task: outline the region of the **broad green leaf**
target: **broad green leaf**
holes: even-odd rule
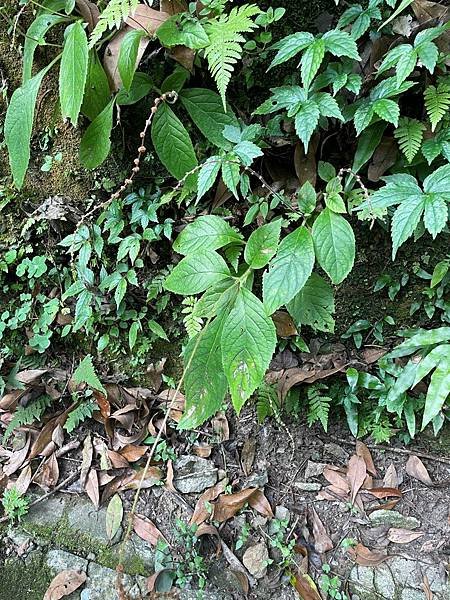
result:
[[[191,254],[201,251],[215,250],[234,242],[241,242],[243,236],[238,233],[221,217],[213,215],[198,216],[192,223],[187,225],[174,242],[173,249],[177,252],[184,255]]]
[[[134,321],[129,328],[128,337],[129,347],[132,351],[134,347],[137,340],[137,336],[139,331],[140,325],[138,321]]]
[[[449,341],[450,339],[450,327],[441,327],[429,330],[421,330],[413,336],[407,339],[384,358],[396,358],[406,356],[413,353],[421,348]]]
[[[106,512],[106,521],[105,525],[107,537],[110,542],[113,540],[120,528],[123,518],[124,513],[122,501],[119,494],[115,494],[111,499],[108,505]]]
[[[238,287],[234,278],[228,277],[211,286],[202,296],[196,304],[193,311],[193,315],[202,318],[210,318],[215,316],[223,310],[228,309],[235,299],[238,291]]]
[[[269,315],[282,306],[288,304],[304,286],[311,274],[314,264],[315,257],[313,241],[311,235],[307,229],[302,226],[290,233],[281,241],[276,255],[269,264],[269,270],[263,275],[263,303]]]
[[[393,216],[391,226],[391,233],[393,245],[392,254],[392,259],[394,260],[398,249],[414,232],[421,218],[424,208],[424,196],[412,197],[410,200],[403,203],[397,208]]]
[[[61,59],[59,81],[59,93],[62,117],[70,119],[73,125],[76,125],[80,111],[84,95],[88,68],[88,40],[84,29],[78,20],[66,30],[66,37]]]
[[[215,155],[208,158],[202,166],[199,172],[197,188],[197,203],[212,187],[216,180],[222,165],[222,160],[220,156]]]
[[[168,47],[179,45],[185,46],[192,49],[198,49],[205,48],[209,43],[209,38],[200,22],[194,18],[184,21],[180,21],[180,14],[175,14],[160,25],[156,31],[156,35],[163,46]]]
[[[329,93],[324,93],[322,92],[314,95],[314,99],[316,102],[320,112],[322,116],[335,118],[343,121],[344,119],[337,102]]]
[[[285,62],[296,55],[310,45],[314,40],[314,36],[308,32],[297,32],[284,38],[272,46],[273,49],[277,49],[278,51],[268,70],[269,70],[276,66]]]
[[[359,56],[356,43],[353,37],[347,32],[335,29],[325,33],[322,38],[325,45],[325,50],[338,57],[344,56],[357,61],[361,60]]]
[[[152,319],[151,318],[148,322],[148,328],[156,335],[160,338],[169,341],[169,339],[166,333],[161,325],[156,321]]]
[[[409,200],[422,198],[423,194],[414,177],[406,174],[396,175],[386,178],[387,184],[379,189],[370,196],[370,200],[367,200],[353,210],[357,211],[369,208],[379,209],[384,208],[409,201]]]
[[[313,41],[302,55],[301,64],[301,76],[304,87],[308,90],[323,60],[325,53],[325,41],[320,38]]]
[[[335,322],[332,316],[335,309],[333,290],[329,283],[324,279],[315,273],[312,273],[303,287],[287,306],[288,311],[292,317],[296,326],[299,328],[303,325],[307,325],[318,331],[328,332],[333,333]]]
[[[437,416],[442,409],[450,393],[450,347],[448,347],[446,354],[444,354],[441,361],[436,368],[431,378],[427,394],[426,399],[422,423],[422,430]]]
[[[450,268],[450,260],[443,260],[436,264],[434,268],[430,285],[431,289],[432,288],[438,285],[443,279],[449,270]]]
[[[303,143],[305,151],[305,155],[308,151],[308,147],[310,139],[318,124],[320,115],[320,111],[317,103],[312,100],[309,100],[302,104],[299,110],[295,116],[295,127],[297,135]]]
[[[386,400],[386,407],[389,412],[394,412],[401,413],[403,403],[399,401],[404,393],[412,386],[414,380],[416,368],[416,364],[410,361],[402,370],[399,376],[396,380],[394,384],[389,390]]]
[[[186,404],[184,414],[179,424],[179,429],[190,429],[198,427],[217,412],[221,408],[228,386],[221,359],[221,339],[224,323],[228,315],[227,311],[222,311],[218,316],[193,338],[188,343],[184,353],[185,370],[185,390]]]
[[[373,105],[373,110],[380,118],[393,124],[397,127],[400,111],[398,104],[394,101],[390,99],[378,99]]]
[[[120,106],[123,105],[131,105],[136,103],[147,95],[151,90],[154,87],[151,78],[146,73],[140,72],[136,72],[133,79],[130,90],[128,91],[124,88],[120,89],[116,97],[116,104]]]
[[[437,169],[432,173],[424,180],[423,187],[425,192],[430,193],[440,193],[445,195],[447,201],[450,201],[450,164],[445,164]]]
[[[244,287],[239,290],[235,305],[229,314],[224,324],[221,341],[223,367],[228,381],[233,405],[238,415],[245,402],[262,382],[276,346],[276,332],[272,319],[266,314],[263,304],[254,294]]]
[[[36,100],[40,86],[44,77],[55,61],[54,61],[30,79],[22,86],[16,89],[12,94],[6,114],[4,126],[4,135],[6,144],[8,149],[9,161],[15,185],[19,189],[22,187],[29,162],[30,156],[30,146]]]
[[[358,136],[359,136],[364,129],[369,126],[373,117],[374,113],[373,105],[369,102],[363,101],[356,111],[353,118],[356,131]]]
[[[417,52],[411,48],[406,51],[404,51],[397,61],[396,64],[396,68],[397,84],[400,85],[411,74],[415,67],[417,62]]]
[[[161,85],[161,92],[164,93],[172,91],[180,92],[188,79],[189,79],[190,75],[189,71],[180,65],[177,65],[172,73],[165,78]]]
[[[88,68],[85,89],[81,111],[90,121],[93,121],[102,111],[107,105],[110,99],[110,90],[107,77],[95,48],[89,52]]]
[[[117,68],[124,88],[128,91],[130,90],[135,72],[138,65],[137,62],[139,47],[141,40],[147,33],[141,29],[132,29],[126,33],[120,46]]]
[[[36,17],[28,29],[25,35],[23,51],[22,84],[24,84],[32,77],[32,69],[35,49],[39,45],[45,45],[45,35],[50,28],[59,23],[66,21],[66,17],[54,14],[45,13]]]
[[[200,293],[204,291],[209,287],[230,276],[230,271],[223,258],[215,251],[210,250],[208,251],[199,251],[184,258],[180,261],[168,276],[164,283],[165,289],[178,294],[185,295],[191,295]]]
[[[197,160],[190,136],[185,127],[172,110],[166,103],[161,103],[153,118],[151,131],[151,135],[154,146],[160,160],[171,174],[178,180],[182,179],[186,174],[197,166]]]
[[[343,281],[353,267],[355,255],[355,239],[353,231],[347,220],[340,215],[333,212],[326,208],[322,212],[315,220],[312,230],[312,235],[315,249],[316,257],[323,270],[327,273],[334,284],[337,284]]]
[[[325,203],[328,208],[332,211],[336,213],[346,213],[347,211],[345,203],[341,195],[337,193],[325,193]]]
[[[238,156],[244,165],[250,166],[255,159],[263,155],[262,150],[257,145],[252,142],[244,140],[240,142],[233,148],[233,152]]]
[[[95,371],[93,364],[91,355],[87,355],[80,363],[77,368],[73,374],[72,378],[75,384],[79,385],[83,383],[92,388],[101,392],[106,396],[107,392],[101,383]]]
[[[239,127],[239,123],[229,106],[226,112],[224,111],[222,101],[219,95],[210,90],[202,88],[192,88],[183,90],[178,97],[194,123],[205,137],[209,141],[220,148],[226,149],[230,149],[232,146],[230,142],[223,137],[223,128],[228,125]]]
[[[450,356],[450,345],[446,344],[442,344],[434,348],[416,365],[415,376],[412,386],[413,388],[432,371],[447,355]]]
[[[427,68],[430,73],[433,73],[439,56],[439,52],[438,47],[433,43],[429,42],[421,45],[417,48],[417,53],[420,60],[423,65]]]
[[[238,199],[238,194],[237,187],[239,183],[240,179],[240,166],[235,157],[233,162],[227,154],[222,163],[222,178],[224,183],[228,189],[232,192],[234,196]]]
[[[121,303],[125,296],[127,289],[128,285],[127,281],[125,277],[122,277],[119,282],[115,290],[114,297],[116,303],[117,309],[119,308]]]
[[[281,228],[281,218],[271,222],[257,228],[250,236],[245,247],[244,254],[244,260],[249,266],[255,269],[260,269],[267,265],[275,254],[277,250]]]
[[[80,161],[85,168],[89,169],[93,169],[99,166],[107,157],[109,153],[111,145],[110,137],[113,123],[113,114],[114,100],[111,100],[107,106],[103,110],[94,120],[89,126],[85,132],[81,140],[79,153]]]
[[[448,217],[448,205],[442,197],[436,194],[424,194],[424,225],[434,239],[444,228],[447,223]]]

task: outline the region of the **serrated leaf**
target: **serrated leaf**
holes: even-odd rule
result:
[[[197,187],[197,203],[212,187],[216,180],[222,165],[222,160],[220,156],[215,155],[208,158],[202,166],[199,172]]]
[[[115,494],[111,499],[108,505],[106,512],[106,531],[107,537],[110,542],[113,540],[120,528],[123,518],[124,511],[123,508],[123,504],[119,494]]]
[[[308,100],[302,104],[299,110],[295,116],[295,127],[297,135],[303,143],[305,151],[307,155],[309,142],[319,122],[320,113],[318,105],[312,100]]]
[[[443,355],[442,360],[436,368],[431,378],[426,398],[422,424],[422,429],[438,415],[442,409],[450,393],[450,354],[448,350],[447,353]]]
[[[78,117],[82,104],[85,88],[88,66],[88,42],[86,34],[80,22],[78,21],[66,29],[66,37],[62,54],[61,60],[59,82],[59,93],[62,117],[70,119],[73,125],[77,124]]]
[[[235,115],[229,106],[226,112],[224,111],[222,101],[219,95],[211,90],[200,88],[184,89],[179,95],[182,104],[195,124],[207,140],[211,142],[218,147],[226,150],[231,148],[231,144],[223,135],[223,130],[225,126],[231,126],[240,127]]]
[[[255,159],[263,155],[262,150],[257,145],[249,141],[245,140],[240,142],[233,148],[233,152],[239,157],[244,165],[250,166]]]
[[[355,113],[353,118],[356,131],[358,136],[359,136],[364,129],[370,125],[374,112],[373,105],[368,102],[363,102],[358,108]]]
[[[215,316],[223,310],[229,308],[234,301],[238,291],[235,278],[229,277],[213,285],[206,291],[194,306],[193,315],[202,318],[210,318]]]
[[[315,257],[313,241],[310,232],[304,227],[299,227],[287,236],[280,243],[277,254],[272,260],[269,266],[269,270],[263,275],[263,302],[267,312],[270,315],[283,305],[287,305],[302,288],[310,276],[314,265]]]
[[[413,198],[421,198],[423,193],[417,183],[416,179],[410,175],[406,174],[400,174],[384,178],[388,183],[375,192],[370,196],[370,200],[364,202],[353,210],[357,211],[369,208],[379,209],[384,208],[405,202]]]
[[[27,31],[24,39],[23,54],[22,77],[22,84],[24,84],[32,77],[32,69],[35,49],[39,45],[45,45],[45,35],[51,27],[59,23],[66,21],[66,17],[55,14],[51,14],[45,13],[37,16],[33,21]]]
[[[417,53],[419,58],[421,62],[427,69],[431,73],[433,73],[436,66],[439,55],[439,51],[437,46],[433,42],[429,42],[421,45],[417,48]]]
[[[109,153],[111,145],[110,137],[112,128],[114,100],[111,100],[108,104],[89,126],[85,132],[81,140],[79,153],[80,161],[85,168],[89,169],[93,169],[99,166],[107,157]]]
[[[299,329],[302,325],[307,325],[318,331],[328,332],[333,333],[335,321],[332,316],[335,309],[333,291],[329,283],[324,279],[313,272],[303,287],[287,306],[288,311]]]
[[[326,93],[319,93],[314,96],[315,100],[322,116],[336,118],[343,121],[344,119],[337,102],[330,94]]]
[[[227,311],[223,310],[219,315],[200,332],[190,340],[186,348],[184,357],[185,365],[187,365],[185,377],[185,393],[186,403],[183,417],[179,424],[179,429],[190,429],[198,427],[217,412],[221,408],[228,386],[221,360],[221,339],[224,323],[228,315]]]
[[[261,383],[274,352],[276,344],[276,331],[272,320],[267,316],[263,304],[254,294],[243,286],[239,292],[235,305],[229,314],[224,324],[221,340],[222,354],[222,362],[229,386],[233,405],[238,415],[245,402]]]
[[[442,197],[436,194],[424,194],[424,223],[425,227],[435,240],[438,233],[442,231],[447,223],[448,217],[448,205]]]
[[[421,196],[413,197],[401,204],[396,210],[392,218],[391,233],[393,245],[392,254],[392,259],[394,260],[398,249],[414,232],[421,218],[424,208],[424,198],[422,194]]]
[[[397,126],[400,113],[399,105],[394,101],[390,99],[378,99],[373,105],[373,110],[378,116],[384,120],[389,122]]]
[[[301,76],[304,87],[308,89],[322,63],[325,53],[325,44],[324,39],[320,38],[313,41],[302,55],[301,64]]]
[[[358,52],[356,43],[353,37],[347,32],[335,29],[325,33],[322,38],[324,42],[326,51],[338,57],[344,56],[359,61],[360,59]]]
[[[81,111],[91,122],[97,117],[107,105],[110,100],[110,90],[107,76],[99,59],[97,52],[93,49],[89,53],[88,67],[85,87],[85,91]]]
[[[403,52],[396,63],[396,70],[397,84],[400,86],[403,81],[411,74],[415,67],[417,62],[417,54],[415,50],[411,48],[407,51]]]
[[[267,265],[277,251],[281,227],[281,218],[271,222],[257,228],[250,236],[245,247],[244,254],[244,259],[247,264],[254,269],[260,269]]]
[[[88,386],[103,393],[104,395],[108,395],[105,389],[101,383],[95,371],[93,364],[91,355],[87,355],[80,363],[77,368],[73,374],[72,378],[75,383],[79,385],[79,384],[84,383]]]
[[[117,66],[123,86],[128,91],[130,90],[133,79],[138,63],[137,63],[139,47],[141,40],[147,33],[141,29],[132,29],[126,33],[120,46]]]
[[[428,193],[434,193],[443,194],[449,201],[450,197],[450,164],[445,164],[426,177],[423,184],[424,191]]]
[[[186,174],[197,166],[197,160],[190,136],[185,127],[172,110],[166,103],[162,103],[154,115],[151,130],[151,135],[154,146],[160,160],[171,174],[178,180],[182,179]]]
[[[185,21],[180,21],[180,14],[175,14],[164,22],[156,31],[156,35],[163,46],[168,47],[179,45],[185,46],[192,49],[198,49],[205,48],[209,43],[209,39],[201,23],[197,19],[191,18]]]
[[[272,69],[273,67],[283,63],[290,59],[309,46],[314,40],[314,36],[308,32],[297,32],[284,38],[272,46],[273,49],[277,49],[278,51],[275,57],[270,65],[268,70]]]
[[[343,281],[353,267],[355,255],[355,239],[353,231],[350,225],[346,219],[326,208],[322,212],[315,220],[312,230],[312,235],[315,249],[316,257],[320,265],[330,278],[335,285]]]
[[[216,251],[199,251],[194,254],[191,254],[180,261],[165,280],[164,285],[165,289],[178,294],[185,295],[194,295],[202,292],[212,285],[230,276],[230,271],[223,258]]]
[[[173,247],[175,251],[185,255],[195,253],[198,251],[216,250],[234,242],[241,242],[242,236],[233,229],[223,218],[213,215],[205,215],[198,217],[183,230],[174,242]]]
[[[222,167],[222,178],[225,185],[232,193],[238,200],[238,194],[237,187],[239,183],[240,179],[240,165],[235,158],[233,162],[228,156],[223,160]]]

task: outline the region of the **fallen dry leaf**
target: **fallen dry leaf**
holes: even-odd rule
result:
[[[168,19],[171,15],[162,11],[155,10],[144,4],[139,4],[131,15],[125,21],[126,25],[135,29],[143,29],[151,36],[153,36],[160,25]]]
[[[115,34],[106,47],[103,59],[103,65],[109,81],[111,91],[114,92],[118,91],[122,85],[121,78],[118,69],[118,62],[121,45],[126,34],[132,30],[133,26],[125,26],[120,31]],[[150,38],[144,35],[139,42],[138,51],[136,59],[136,68],[140,61],[150,40]],[[133,27],[139,29],[140,27]],[[153,11],[158,13],[158,11]]]
[[[365,490],[365,492],[369,493],[377,498],[382,499],[389,497],[397,497],[399,498],[403,496],[400,490],[396,488],[389,488],[381,487],[379,488],[373,488]]]
[[[350,486],[348,481],[346,477],[335,470],[337,469],[328,466],[323,469],[323,475],[327,481],[337,488],[341,490],[347,494],[350,490]]]
[[[387,538],[390,542],[398,544],[404,544],[409,543],[423,536],[425,532],[417,531],[413,531],[405,529],[399,528],[390,528],[387,533]]]
[[[229,427],[227,419],[224,412],[218,412],[211,422],[213,431],[219,439],[219,443],[229,440]]]
[[[292,318],[287,311],[276,311],[271,317],[275,325],[277,334],[279,337],[286,338],[299,334]]]
[[[25,461],[27,457],[30,444],[30,438],[31,437],[27,436],[26,443],[21,449],[16,451],[12,453],[8,462],[4,465],[3,469],[3,473],[8,476],[10,476],[16,472],[22,466]]]
[[[211,515],[211,509],[208,510],[208,504],[217,499],[217,498],[225,489],[228,481],[225,477],[214,486],[204,491],[198,499],[192,516],[189,523],[199,525],[209,518]]]
[[[201,442],[193,445],[193,450],[196,455],[203,458],[207,458],[211,455],[212,447],[209,443]]]
[[[398,147],[396,140],[394,138],[385,136],[381,141],[374,153],[368,167],[368,179],[373,182],[378,182],[380,179],[395,162],[397,157]]]
[[[95,469],[91,468],[88,474],[85,487],[86,492],[88,496],[96,508],[98,509],[100,503],[98,475]]]
[[[347,478],[349,482],[350,488],[350,495],[351,503],[354,505],[356,497],[364,482],[366,477],[366,464],[364,460],[361,456],[353,455],[350,459],[348,465],[347,474]]]
[[[417,456],[413,455],[409,457],[409,458],[406,464],[405,471],[412,477],[416,479],[429,486],[434,485],[425,466],[421,460]]]
[[[303,600],[322,600],[322,599],[313,580],[308,574],[304,574],[297,572],[293,577],[293,583],[295,588],[300,595]]]
[[[156,546],[159,538],[165,539],[163,535],[153,523],[152,521],[142,516],[138,515],[134,515],[133,520],[133,528],[136,534],[151,545]]]
[[[231,518],[247,503],[259,513],[266,517],[272,518],[273,514],[268,500],[260,490],[256,488],[248,488],[234,494],[224,494],[220,495],[218,500],[213,506],[213,513],[212,520],[216,521],[220,523],[225,521]]]
[[[399,484],[399,482],[397,472],[393,463],[391,463],[386,471],[383,481],[383,486],[387,488],[397,488]]]
[[[349,548],[348,552],[352,557],[356,563],[362,566],[377,566],[386,560],[389,556],[381,552],[372,551],[360,543],[359,543],[353,548]]]
[[[38,472],[33,479],[34,482],[47,491],[52,488],[56,485],[59,478],[59,466],[54,452],[44,463],[42,467]]]
[[[118,494],[115,494],[111,499],[108,505],[106,513],[106,533],[109,541],[111,542],[119,530],[122,522],[124,512],[122,500]]]
[[[323,523],[317,513],[313,506],[310,511],[310,517],[312,524],[313,533],[314,541],[314,547],[317,553],[322,554],[332,549],[333,545],[332,541],[327,532]]]
[[[185,12],[187,9],[187,3],[183,0],[160,0],[160,10],[171,15],[177,14],[181,12]]]
[[[297,143],[295,147],[294,158],[294,164],[295,172],[298,178],[301,187],[308,180],[315,188],[317,177],[317,170],[316,155],[319,139],[319,135],[316,134],[312,137],[307,154],[305,154],[303,144]]]
[[[422,587],[424,591],[426,599],[427,600],[433,600],[433,594],[431,590],[428,578],[426,574],[423,577]]]
[[[24,495],[27,491],[32,479],[32,472],[31,467],[32,466],[28,465],[22,469],[17,479],[14,483],[14,486],[19,494],[20,495]]]
[[[88,25],[89,32],[93,30],[98,21],[99,15],[99,10],[97,6],[92,2],[88,0],[76,0],[76,5],[78,10],[80,14]]]
[[[251,473],[255,457],[256,447],[256,440],[253,438],[248,438],[245,442],[241,454],[241,462],[243,471],[246,477]]]
[[[59,600],[64,597],[67,596],[79,588],[86,580],[86,573],[74,570],[66,570],[59,573],[52,581],[43,598],[43,600]]]
[[[221,540],[220,535],[218,530],[215,526],[206,523],[202,523],[195,531],[195,535],[197,538],[206,535],[210,535],[214,537],[216,541],[217,545],[216,551],[216,555],[219,556],[221,552]]]
[[[120,449],[119,452],[127,461],[131,463],[135,462],[144,456],[148,450],[148,446],[137,446],[129,444]]]
[[[80,486],[84,489],[86,484],[86,480],[92,463],[93,455],[93,448],[91,436],[90,431],[86,437],[83,444],[82,455],[82,461],[80,471]]]
[[[372,456],[368,447],[361,441],[357,440],[356,445],[356,455],[362,457],[365,463],[368,472],[375,477],[379,476],[378,475],[377,471],[374,464]]]

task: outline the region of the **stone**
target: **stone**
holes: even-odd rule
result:
[[[66,502],[64,498],[57,496],[53,496],[31,507],[30,508],[28,513],[23,519],[24,523],[28,523],[35,525],[49,527],[57,524],[63,517],[66,506]]]
[[[376,589],[380,594],[384,595],[391,590],[395,589],[395,582],[389,565],[385,564],[382,564],[374,570],[374,584]]]
[[[86,559],[65,551],[54,549],[56,550],[51,550],[47,553],[46,560],[47,566],[56,574],[65,570],[79,570],[87,573],[88,562]]]
[[[304,475],[305,480],[322,475],[324,470],[327,465],[325,463],[315,462],[308,460]]]
[[[290,513],[288,509],[286,507],[282,506],[277,506],[275,509],[275,519],[281,520],[285,520],[289,521],[290,517]]]
[[[346,463],[349,457],[349,453],[342,448],[342,447],[337,444],[331,442],[324,445],[323,450],[329,455],[345,463]]]
[[[267,547],[263,542],[259,543],[249,547],[245,552],[242,559],[244,565],[253,576],[257,579],[264,577],[267,571],[267,562],[269,558]]]
[[[420,527],[420,521],[414,517],[410,516],[405,516],[396,511],[388,510],[378,510],[373,512],[368,516],[373,526],[385,525],[391,527],[407,529],[412,530]]]
[[[260,472],[256,472],[249,476],[245,482],[245,487],[255,487],[261,489],[268,483],[268,474],[266,470]]]
[[[424,591],[420,591],[415,589],[410,588],[406,588],[402,590],[401,595],[401,600],[425,600],[426,597]]]
[[[174,467],[175,475],[173,483],[179,492],[184,494],[193,493],[200,493],[216,484],[218,475],[218,470],[213,466],[212,462],[200,457],[187,455],[179,458],[175,463]]]
[[[293,486],[298,489],[302,491],[312,492],[319,491],[322,487],[323,486],[319,483],[311,482],[306,482],[296,481],[298,482],[294,482]]]
[[[96,563],[90,563],[87,570],[88,577],[85,585],[85,589],[90,591],[89,600],[119,600],[116,587],[117,574],[115,570],[104,567]],[[146,578],[138,576],[132,577],[128,575],[123,575],[123,583],[127,596],[128,600],[140,600],[145,595],[146,589]]]
[[[109,541],[106,530],[106,515],[107,507],[102,507],[97,511],[90,500],[83,498],[78,498],[75,504],[67,506],[67,514],[68,524],[70,528],[84,534],[97,541],[103,544],[108,544]],[[120,528],[112,542],[117,543],[120,539],[122,531]]]

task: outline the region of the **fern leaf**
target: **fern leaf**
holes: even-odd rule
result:
[[[204,26],[209,37],[209,44],[205,49],[205,57],[208,62],[209,69],[215,81],[222,99],[226,111],[226,92],[235,65],[240,59],[242,55],[242,44],[246,41],[242,33],[248,33],[259,26],[250,18],[262,12],[256,5],[245,5],[240,7],[234,7],[228,15],[224,15]]]
[[[278,422],[280,419],[280,406],[276,387],[263,382],[256,392],[257,396],[256,406],[258,421],[261,425],[267,417],[274,417]]]
[[[24,425],[29,425],[36,421],[39,421],[46,409],[51,403],[52,399],[48,396],[42,396],[31,402],[26,406],[19,406],[16,410],[4,434],[2,443],[5,444],[15,429]]]
[[[99,17],[99,19],[90,37],[89,46],[91,49],[97,43],[108,29],[119,28],[122,22],[126,20],[130,14],[134,11],[138,4],[139,0],[110,0],[108,4]]]
[[[432,131],[434,131],[437,125],[448,112],[450,107],[450,85],[446,83],[441,83],[436,87],[431,85],[427,87],[424,93],[425,107],[432,126]]]
[[[318,421],[322,424],[324,431],[327,432],[328,424],[329,411],[332,401],[331,397],[321,395],[321,390],[328,388],[323,385],[318,385],[308,390],[308,404],[307,421],[309,426],[310,426]]]
[[[202,330],[203,320],[199,317],[195,316],[194,313],[195,307],[197,303],[197,299],[191,296],[184,299],[182,303],[184,307],[181,312],[185,315],[183,319],[183,323],[189,338],[193,337]]]
[[[88,386],[103,393],[106,397],[107,393],[102,385],[98,377],[95,372],[93,364],[91,355],[87,355],[81,362],[75,371],[73,375],[73,379],[76,384],[84,383]]]
[[[91,418],[93,413],[99,407],[93,402],[89,400],[80,403],[74,410],[69,413],[65,423],[63,427],[70,434],[78,425],[86,420],[86,419]]]
[[[421,146],[423,136],[423,132],[426,128],[424,124],[417,120],[412,118],[402,117],[399,121],[399,125],[395,131],[393,136],[397,139],[400,148],[409,163],[410,163],[419,150]]]

